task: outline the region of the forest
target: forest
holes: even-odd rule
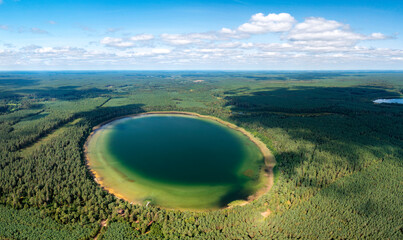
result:
[[[391,71],[382,72],[348,71],[327,72],[323,71],[254,72],[220,71],[94,71],[40,72],[0,72],[0,239],[311,239],[403,239],[403,104],[374,104],[374,100],[381,98],[403,98],[403,72]],[[83,146],[94,126],[113,118],[147,111],[187,111],[217,117],[246,129],[265,143],[275,156],[276,161],[274,186],[269,192],[249,204],[224,208],[220,210],[196,212],[164,209],[157,206],[131,204],[120,199],[101,188],[95,181],[86,165]]]

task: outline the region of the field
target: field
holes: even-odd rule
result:
[[[380,98],[401,98],[403,94],[403,72],[320,72],[251,72],[167,71],[135,71],[71,72],[0,72],[0,239],[58,239],[65,238],[76,239],[151,239],[287,239],[291,238],[314,239],[403,239],[403,104],[374,104],[373,100]],[[93,127],[112,118],[150,111],[185,111],[216,117],[242,127],[264,142],[274,154],[277,162],[274,185],[270,191],[247,205],[207,212],[168,210],[152,206],[131,204],[113,196],[97,184],[86,166],[83,146]]]

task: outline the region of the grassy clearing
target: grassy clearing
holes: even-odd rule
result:
[[[63,136],[66,132],[71,130],[71,126],[75,125],[82,120],[82,118],[78,118],[52,131],[45,136],[36,141],[35,143],[31,145],[20,150],[21,153],[23,157],[26,157],[30,155],[41,146],[48,143],[54,139]]]

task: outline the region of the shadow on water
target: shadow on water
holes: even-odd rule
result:
[[[228,206],[229,203],[236,200],[247,200],[248,197],[254,193],[250,192],[242,191],[241,192],[238,190],[242,189],[242,186],[237,185],[239,186],[234,186],[230,191],[221,198],[220,199],[218,206],[221,208]]]
[[[290,181],[295,181],[297,185],[302,185],[306,187],[322,188],[327,186],[339,177],[348,172],[357,172],[376,162],[392,159],[394,161],[402,157],[403,123],[403,111],[401,106],[382,106],[373,104],[372,99],[382,97],[396,97],[400,94],[373,87],[329,88],[298,87],[291,90],[285,88],[263,91],[252,92],[248,88],[226,96],[227,104],[235,113],[231,118],[238,125],[250,124],[267,129],[281,129],[288,138],[296,144],[296,148],[288,149],[286,145],[274,145],[277,151],[276,158],[278,171]],[[142,105],[136,104],[117,107],[104,107],[80,114],[94,126],[117,117],[132,114],[145,112]],[[321,179],[310,173],[300,173],[304,166],[314,164],[317,169],[326,171],[328,160],[333,160],[337,171],[343,168],[345,172],[340,175],[330,179]],[[239,192],[239,186],[234,186],[220,201],[220,205],[224,206],[235,199],[246,199],[253,193],[247,192]],[[321,159],[316,156],[321,153],[329,154],[329,158]],[[340,190],[338,194],[342,198],[350,197]],[[368,206],[361,206],[364,210],[371,207],[371,201]],[[359,191],[365,192],[365,188],[355,188]],[[362,149],[368,154],[369,158],[365,157]],[[355,185],[360,183],[349,183]]]
[[[84,112],[80,114],[84,119],[84,120],[89,122],[91,126],[96,126],[102,123],[109,121],[132,114],[144,113],[143,105],[139,104],[133,104],[131,105],[127,105],[120,107],[105,107],[93,110],[94,111]],[[244,178],[241,179],[239,176],[235,175],[231,177],[231,181],[230,183],[227,176],[225,179],[220,179],[219,173],[213,173],[217,175],[210,184],[215,185],[234,183],[230,191],[222,197],[218,203],[218,206],[223,207],[227,206],[227,204],[234,200],[243,199],[247,200],[248,197],[254,193],[249,189],[244,186],[245,185]],[[125,174],[118,169],[115,169],[120,175],[129,180],[131,180]],[[189,182],[189,186],[193,184],[198,185],[198,182]],[[162,179],[165,183],[169,183],[170,181],[166,179]],[[172,181],[173,184],[178,182]],[[205,180],[202,184],[206,184]],[[240,166],[234,166],[237,168]],[[209,176],[204,176],[207,178]],[[84,145],[84,141],[82,144]]]

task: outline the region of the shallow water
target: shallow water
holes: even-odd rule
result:
[[[166,208],[210,209],[222,207],[234,200],[243,199],[252,194],[262,185],[261,173],[260,169],[263,164],[263,156],[257,146],[241,133],[227,127],[214,121],[196,117],[172,115],[146,115],[139,117],[133,117],[117,120],[105,126],[96,132],[89,143],[89,154],[91,161],[90,165],[102,179],[102,185],[129,200],[135,202],[149,202]]]
[[[373,101],[375,103],[381,104],[380,103],[399,104],[403,104],[403,99],[378,99]]]

